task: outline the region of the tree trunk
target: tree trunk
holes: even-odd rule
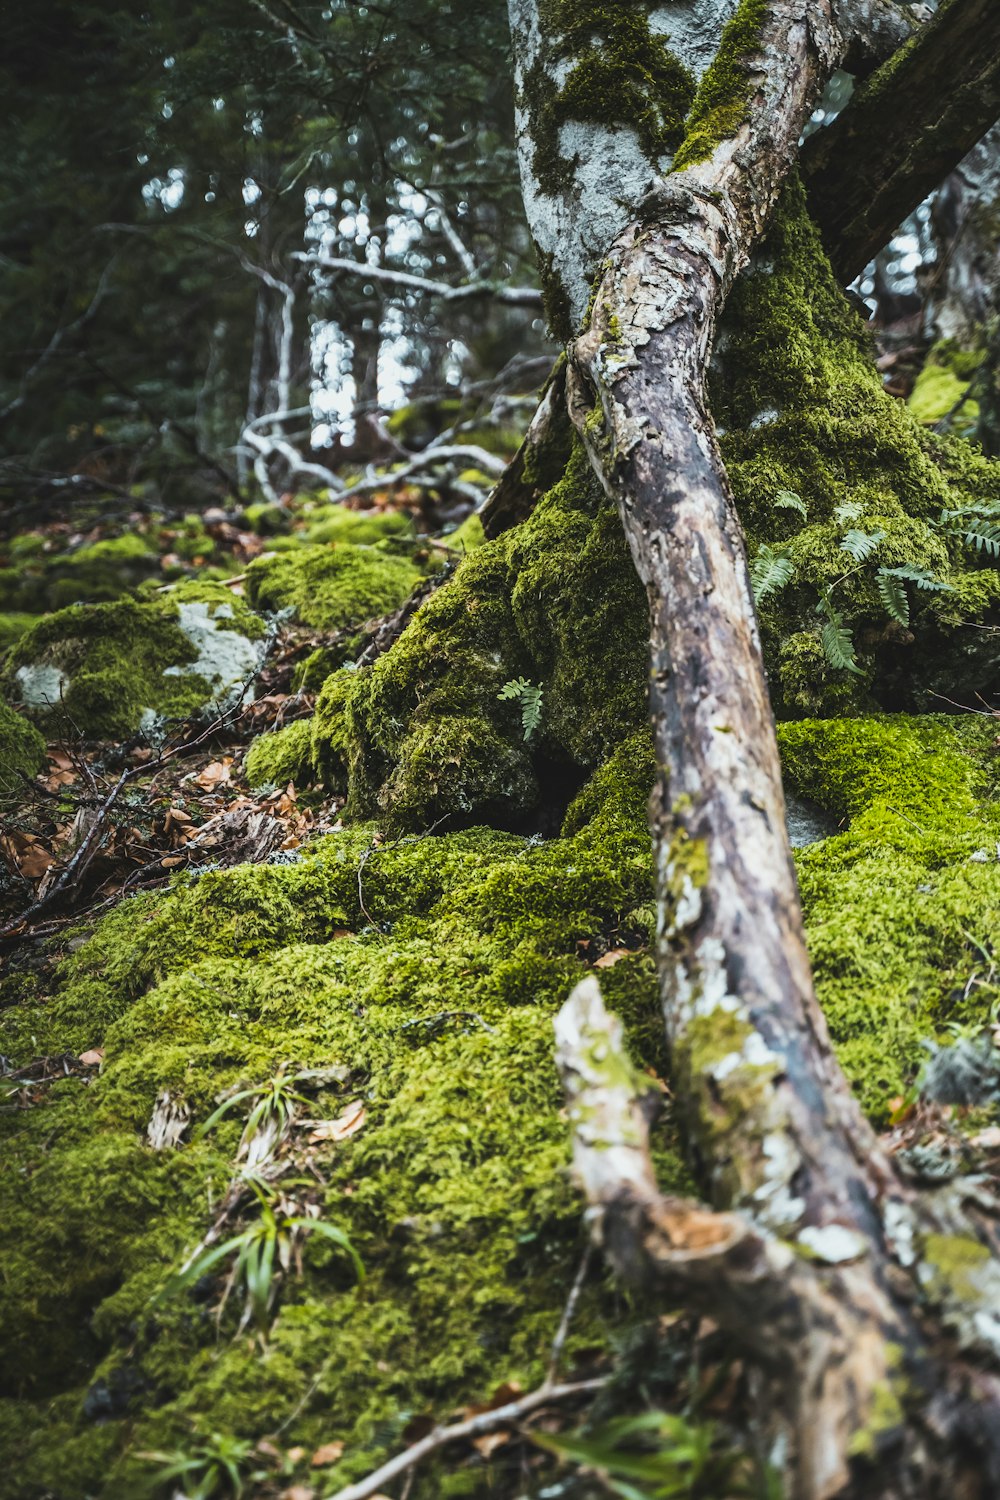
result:
[[[559,1027],[563,1069],[578,1115],[577,1160],[588,1195],[602,1209],[605,1241],[623,1273],[656,1277],[670,1292],[708,1304],[739,1342],[775,1371],[769,1424],[787,1445],[797,1497],[924,1495],[933,1475],[954,1477],[963,1463],[949,1443],[954,1422],[935,1412],[937,1451],[928,1442],[928,1401],[952,1381],[959,1413],[972,1376],[957,1362],[946,1371],[933,1355],[916,1303],[933,1280],[938,1313],[963,1343],[1000,1354],[988,1307],[1000,1284],[991,1231],[956,1210],[947,1229],[982,1256],[983,1277],[942,1290],[923,1254],[928,1237],[942,1232],[941,1213],[899,1181],[837,1066],[814,995],[785,823],[780,768],[741,531],[706,401],[705,380],[717,321],[731,283],[747,264],[792,164],[802,128],[829,75],[856,40],[845,14],[826,3],[693,6],[612,14],[510,0],[525,199],[548,279],[548,304],[564,328],[586,323],[568,348],[567,405],[599,478],[616,503],[651,606],[650,710],[660,775],[651,810],[659,895],[661,988],[675,1082],[701,1182],[719,1216],[659,1198],[645,1158],[639,1112],[593,1064],[594,1037],[613,1055],[615,1045],[592,995],[576,995]],[[980,1475],[996,1463],[1000,1430],[976,1459]],[[609,102],[607,123],[595,120],[594,92]],[[874,1479],[862,1460],[878,1454],[882,1467]],[[641,58],[656,61],[656,78],[643,74]],[[874,7],[865,6],[857,25],[870,27]],[[671,122],[688,113],[683,140]]]

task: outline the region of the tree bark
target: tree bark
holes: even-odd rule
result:
[[[839,1071],[813,990],[785,821],[779,761],[740,527],[704,393],[716,323],[733,280],[747,264],[796,155],[801,130],[825,82],[851,44],[826,4],[771,0],[751,41],[738,35],[747,87],[734,129],[707,156],[639,191],[639,161],[616,180],[614,211],[633,215],[605,245],[584,331],[569,345],[568,410],[605,489],[617,503],[634,561],[650,597],[650,710],[660,775],[651,807],[660,917],[658,966],[674,1079],[696,1165],[718,1219],[688,1205],[665,1205],[651,1182],[635,1108],[614,1096],[614,1077],[592,1069],[594,1055],[615,1053],[598,1014],[566,1013],[560,1046],[585,1145],[581,1175],[612,1254],[622,1273],[659,1280],[674,1296],[699,1298],[765,1366],[781,1365],[770,1422],[787,1446],[794,1494],[804,1500],[850,1495],[915,1496],[963,1466],[949,1442],[956,1424],[937,1414],[938,1454],[930,1451],[927,1403],[951,1381],[960,1413],[975,1377],[957,1358],[947,1369],[933,1354],[921,1300],[965,1347],[1000,1357],[1000,1328],[989,1309],[1000,1288],[992,1225],[972,1221],[961,1205],[920,1202],[895,1173]],[[541,67],[566,77],[566,39],[544,31],[551,8],[510,0],[517,76],[522,98],[522,166],[529,217],[571,309],[584,300],[580,282],[612,209],[583,225],[595,178],[622,162],[623,143],[563,129],[548,149],[564,153],[564,174],[552,192],[536,171],[545,112],[529,105],[528,86]],[[984,1274],[973,1286],[936,1275],[923,1250],[944,1222],[981,1256]],[[1000,1427],[975,1455],[980,1475],[999,1462]],[[709,64],[696,47],[679,59],[703,77]],[[873,1481],[860,1455],[878,1456],[884,1466]],[[732,9],[719,0],[716,41]]]
[[[858,275],[908,215],[946,178],[1000,117],[1000,9],[994,0],[947,0],[925,26],[857,92],[847,107],[829,128],[814,134],[803,153],[803,168],[812,212],[836,272],[846,284]]]

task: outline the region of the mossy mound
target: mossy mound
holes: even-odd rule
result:
[[[161,721],[181,719],[223,702],[242,688],[259,665],[265,625],[240,599],[218,585],[189,583],[146,603],[128,599],[97,605],[75,605],[40,619],[17,643],[7,657],[0,682],[8,697],[23,702],[30,718],[41,727],[63,728],[68,724],[90,738],[121,737],[142,727],[152,733]]]
[[[896,716],[788,723],[778,727],[786,778],[795,789],[849,824],[845,832],[798,852],[797,863],[817,990],[842,1064],[868,1112],[883,1121],[893,1097],[903,1092],[926,1055],[922,1043],[952,1022],[985,1023],[1000,995],[991,960],[1000,919],[1000,765],[994,725],[986,718],[970,715],[955,718]]]
[[[35,727],[0,698],[0,795],[8,791],[23,789],[22,777],[33,777],[45,765],[45,742]]]
[[[345,505],[333,504],[315,509],[309,514],[305,540],[312,544],[348,543],[355,545],[371,545],[388,538],[413,533],[413,525],[407,513],[396,510],[354,510]]]
[[[375,548],[344,544],[300,546],[256,559],[247,569],[247,597],[254,607],[266,611],[290,610],[297,620],[318,630],[339,630],[391,612],[404,602],[423,575],[408,558],[387,554]]]
[[[27,533],[14,538],[7,547],[8,566],[0,568],[0,609],[15,612],[39,613],[61,609],[77,602],[97,603],[111,601],[132,593],[143,581],[160,572],[160,558],[141,537],[131,534],[103,540],[79,547],[75,551],[54,553],[45,549],[52,544],[36,533]]]
[[[306,777],[310,768],[313,732],[311,720],[305,719],[296,721],[280,729],[258,736],[250,746],[245,758],[245,773],[250,787],[257,788],[268,784],[279,785],[301,781]]]
[[[0,655],[18,641],[37,621],[37,615],[21,612],[0,613]]]
[[[397,829],[416,830],[447,816],[452,827],[481,820],[515,823],[546,799],[564,808],[587,774],[604,762],[619,742],[644,722],[647,616],[644,594],[633,569],[619,523],[578,447],[563,479],[544,497],[526,524],[469,554],[452,579],[423,605],[400,640],[371,667],[352,676],[333,674],[320,697],[314,722],[313,765],[338,786],[349,769],[352,808],[356,814],[376,812]],[[507,683],[520,679],[541,692],[540,727],[526,740],[519,699],[498,696]]]
[[[751,561],[764,545],[792,565],[789,580],[760,598],[760,614],[767,667],[778,717],[888,708],[927,711],[940,684],[963,702],[1000,690],[1000,657],[975,626],[998,626],[999,578],[988,551],[978,552],[964,539],[971,523],[948,520],[943,512],[987,510],[1000,501],[1000,467],[958,439],[942,440],[927,434],[903,404],[886,394],[874,365],[869,336],[835,281],[796,183],[787,192],[756,263],[734,286],[720,335],[710,393],[728,469],[748,538]],[[837,665],[830,627],[845,632],[852,666]]]
[[[225,870],[123,903],[36,991],[28,977],[8,976],[3,1050],[17,1062],[40,1053],[105,1048],[99,1078],[58,1082],[28,1109],[0,1115],[8,1169],[1,1179],[0,1446],[11,1500],[32,1500],[50,1486],[64,1499],[133,1497],[150,1470],[138,1454],[187,1445],[214,1430],[254,1440],[281,1428],[281,1446],[306,1448],[339,1438],[347,1445],[332,1484],[365,1473],[398,1444],[411,1415],[486,1396],[504,1379],[531,1385],[541,1377],[582,1243],[581,1205],[568,1183],[568,1140],[553,1057],[552,1013],[603,946],[635,948],[602,976],[610,1002],[625,1018],[636,1062],[664,1068],[652,959],[642,945],[647,934],[652,868],[643,808],[653,767],[643,739],[623,749],[574,805],[565,836],[542,845],[484,828],[373,847],[364,827],[316,843],[297,864]],[[290,1276],[266,1347],[234,1334],[236,1305],[225,1314],[220,1342],[211,1313],[220,1282],[152,1307],[151,1296],[205,1233],[230,1174],[242,1123],[237,1110],[208,1137],[156,1152],[143,1135],[163,1089],[204,1121],[222,1088],[265,1083],[281,1067],[343,1068],[343,1083],[324,1085],[308,1113],[333,1118],[360,1100],[367,1116],[356,1136],[310,1147],[323,1217],[348,1231],[367,1269],[359,1285],[342,1258],[309,1243],[302,1276]],[[568,1358],[607,1343],[600,1296],[588,1290],[571,1334]],[[663,1180],[677,1187],[684,1172],[660,1135]],[[415,1497],[449,1493],[433,1470],[418,1476]]]

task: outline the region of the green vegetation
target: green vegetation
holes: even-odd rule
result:
[[[288,610],[301,622],[321,630],[338,630],[390,612],[404,602],[422,576],[415,564],[405,557],[394,556],[371,547],[346,544],[312,545],[263,556],[252,563],[247,572],[247,598],[255,608],[269,611]]]
[[[0,793],[11,790],[20,790],[22,777],[32,777],[45,765],[45,742],[37,729],[0,698]]]
[[[43,617],[17,641],[5,660],[0,681],[11,700],[23,701],[33,722],[56,731],[69,725],[91,738],[125,736],[141,728],[152,734],[163,721],[179,720],[224,702],[251,680],[260,662],[260,644],[267,631],[263,621],[228,590],[212,584],[186,583],[148,603],[125,598],[112,603],[73,606]]]

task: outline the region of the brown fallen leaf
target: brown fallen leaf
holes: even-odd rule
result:
[[[104,1049],[98,1048],[93,1048],[81,1053],[78,1060],[85,1066],[98,1066],[102,1063],[104,1056]]]
[[[280,1492],[280,1500],[314,1500],[316,1492],[312,1487],[301,1484],[295,1484]]]
[[[595,962],[594,967],[599,968],[608,968],[613,967],[619,960],[630,955],[630,950],[623,948],[616,948],[607,951],[599,958]]]
[[[481,1456],[488,1459],[495,1450],[507,1444],[510,1440],[511,1434],[507,1431],[499,1431],[490,1433],[472,1439],[473,1446],[477,1449]]]
[[[191,778],[196,785],[207,791],[211,791],[229,782],[233,757],[226,757],[221,760],[209,763],[199,774]]]
[[[314,1452],[310,1461],[311,1467],[316,1468],[334,1464],[340,1459],[344,1451],[345,1444],[340,1441],[333,1441],[323,1445]]]
[[[355,1100],[336,1120],[319,1121],[307,1137],[310,1143],[345,1140],[358,1132],[364,1125],[366,1114],[363,1104]]]

